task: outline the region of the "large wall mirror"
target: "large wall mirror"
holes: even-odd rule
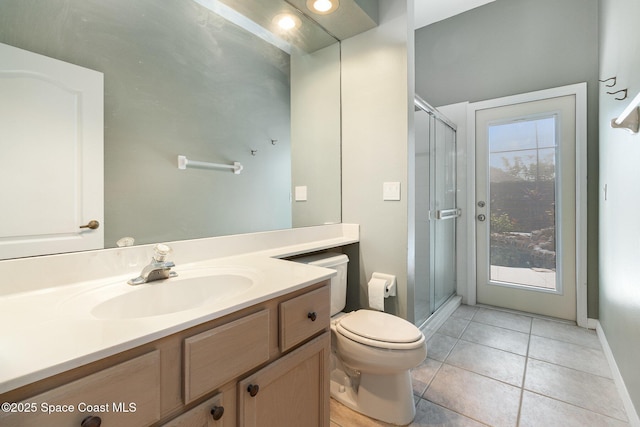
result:
[[[216,236],[340,222],[340,43],[298,10],[291,36],[275,30],[259,36],[222,12],[238,1],[227,1],[227,6],[215,0],[47,0],[0,0],[0,42],[104,73],[104,247],[114,247],[122,237],[133,237],[138,244]],[[178,155],[201,161],[244,165],[242,173],[198,168],[178,169]],[[281,9],[297,11],[288,2],[282,1],[252,1],[251,11],[266,16]]]

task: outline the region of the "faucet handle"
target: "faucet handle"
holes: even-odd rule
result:
[[[165,261],[166,258],[168,254],[172,252],[172,248],[165,244],[160,243],[162,244],[157,244],[154,249],[155,253],[155,257],[156,261],[161,262]]]

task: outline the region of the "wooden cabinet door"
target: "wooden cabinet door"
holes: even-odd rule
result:
[[[329,427],[329,368],[330,332],[326,332],[315,339],[243,380],[238,383],[238,425],[245,427]]]
[[[218,393],[213,397],[171,421],[163,425],[163,427],[231,427],[233,424],[233,406],[228,403],[229,399],[225,399],[224,393]],[[231,422],[224,422],[228,420]]]

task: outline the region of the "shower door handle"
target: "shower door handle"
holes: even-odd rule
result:
[[[486,216],[483,214],[479,214],[477,217],[478,220],[481,221],[481,222],[486,220]]]
[[[442,220],[453,219],[457,218],[462,215],[461,214],[461,210],[456,208],[452,209],[440,210],[436,211],[435,219],[438,220]]]

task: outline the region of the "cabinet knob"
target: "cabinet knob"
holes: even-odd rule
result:
[[[101,425],[101,418],[96,416],[89,416],[85,418],[84,418],[82,422],[81,423],[81,427],[100,427]]]
[[[221,419],[224,413],[224,407],[222,406],[214,406],[211,410],[211,414],[214,420],[216,420],[216,421]]]
[[[317,314],[314,310],[314,312],[309,312],[307,317],[310,319],[312,320],[310,321],[315,321],[317,318]]]
[[[257,395],[259,391],[259,386],[254,384],[250,384],[247,388],[247,390],[249,393],[251,397],[253,397]]]

